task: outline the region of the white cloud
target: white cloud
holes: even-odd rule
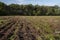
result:
[[[15,0],[16,3],[18,4],[22,4],[25,3],[23,2],[27,0]]]
[[[17,0],[18,4],[36,4],[36,0]]]

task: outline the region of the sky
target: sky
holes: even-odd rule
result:
[[[3,2],[7,4],[13,4],[11,3],[18,4],[29,4],[38,5],[36,4],[40,5],[44,5],[51,6],[57,5],[60,6],[60,0],[0,0],[0,2]]]

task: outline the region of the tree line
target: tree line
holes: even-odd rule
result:
[[[27,16],[58,16],[56,15],[60,16],[60,7],[56,5],[54,6],[46,6],[34,5],[30,4],[26,5],[12,4],[10,4],[8,5],[2,2],[0,2],[0,16],[7,15],[14,15]]]

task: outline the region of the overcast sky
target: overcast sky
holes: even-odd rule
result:
[[[60,0],[0,0],[0,2],[3,2],[7,4],[13,4],[11,3],[20,4],[30,4],[37,5],[35,4],[41,5],[45,5],[49,6],[58,5],[60,6]]]

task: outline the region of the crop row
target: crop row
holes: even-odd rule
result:
[[[0,40],[8,40],[8,39],[12,34],[13,36],[13,34],[15,30],[16,21],[11,19],[12,20],[7,21],[5,24],[0,27]]]

